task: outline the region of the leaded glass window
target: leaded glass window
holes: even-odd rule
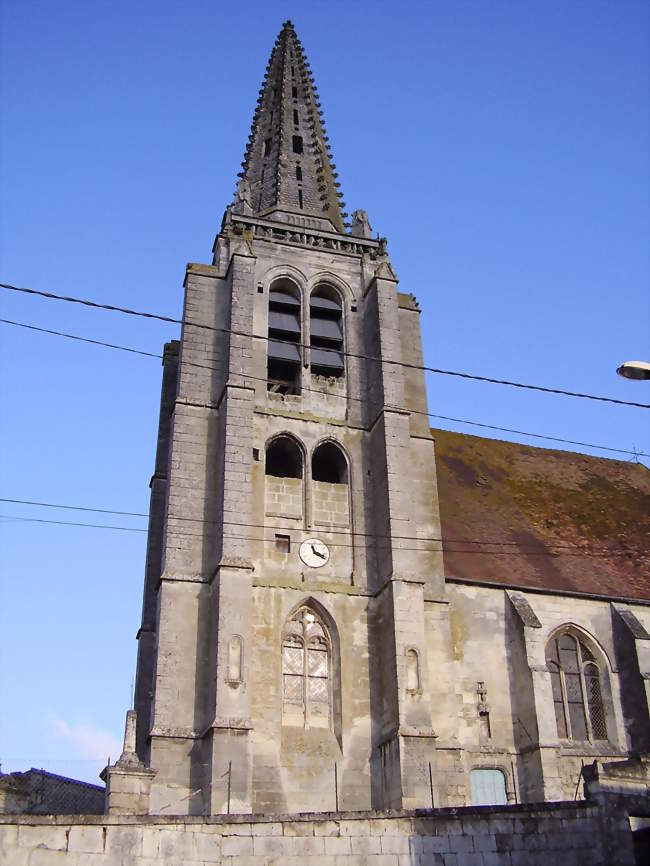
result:
[[[558,736],[563,739],[595,741],[607,739],[607,730],[601,690],[600,673],[592,653],[583,642],[570,633],[562,633],[551,640],[547,646],[546,659],[551,678],[551,682]]]
[[[283,703],[283,719],[286,724],[296,724],[308,727],[329,727],[331,698],[331,648],[329,635],[324,624],[313,610],[303,606],[287,622],[284,629],[282,649]]]

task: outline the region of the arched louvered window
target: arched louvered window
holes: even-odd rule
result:
[[[329,633],[321,618],[307,605],[298,609],[285,624],[282,641],[283,723],[309,727],[329,727],[331,712],[331,661],[332,651]]]
[[[310,298],[310,323],[311,367],[312,373],[328,377],[341,378],[344,374],[343,335],[343,320],[341,300],[337,292],[328,286],[323,285],[316,288]]]
[[[554,637],[547,646],[546,653],[547,666],[550,672],[558,736],[563,739],[592,741],[607,739],[607,728],[602,696],[600,672],[593,654],[584,643],[572,634],[565,632]]]
[[[301,354],[301,307],[300,294],[296,286],[290,280],[282,279],[272,283],[269,294],[267,390],[274,393],[287,394],[300,394]]]

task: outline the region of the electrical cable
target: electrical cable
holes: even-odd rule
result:
[[[18,287],[11,284],[0,283],[0,287],[10,291],[20,292],[49,299],[78,304],[91,308],[151,319],[168,323],[179,324],[240,337],[285,343],[305,349],[311,349],[309,345],[298,342],[286,341],[266,335],[258,335],[233,329],[222,328],[185,319],[181,319],[119,306],[99,303],[90,300],[23,287]],[[342,351],[338,353],[350,358],[381,364],[387,364],[444,375],[541,392],[633,407],[649,409],[650,404],[622,400],[614,398],[541,386],[433,367],[351,352]]]
[[[400,535],[363,532],[356,530],[328,528],[326,532],[330,535],[342,535],[363,538],[423,541],[485,545],[499,545],[521,547],[527,546],[519,542],[502,539],[492,540],[488,539],[452,538],[443,539],[439,536]],[[39,501],[0,497],[0,502],[40,507],[104,514],[145,518],[150,517],[148,513],[104,509],[100,508]],[[241,527],[249,529],[261,529],[286,531],[288,527],[275,524],[241,522],[226,520],[220,521],[176,515],[169,515],[167,519],[182,522],[187,522],[218,526],[222,525]],[[553,546],[574,549],[576,545],[557,542]],[[611,549],[604,545],[596,546],[605,551]],[[302,531],[311,531],[303,528]]]
[[[509,428],[412,409],[391,406],[390,408],[438,419],[497,431],[510,433],[564,444],[568,444],[637,457],[650,457],[650,454],[641,451],[617,448],[542,434],[535,433]],[[107,348],[158,359],[164,358],[161,354],[146,351],[58,331],[8,319],[0,318],[1,323],[91,344]],[[185,360],[184,365],[213,371],[218,369],[212,365],[208,365]],[[322,390],[303,386],[300,390],[325,396],[338,396]],[[240,374],[245,378],[266,383],[268,379],[247,374]],[[345,395],[344,399],[360,403],[364,402],[361,398]]]
[[[517,551],[508,551],[514,555],[521,553],[529,554],[522,549],[529,546],[515,541],[459,538],[446,538],[431,536],[393,535],[360,532],[351,530],[333,529],[322,530],[328,535],[332,534],[383,540],[407,540],[422,543],[461,544],[517,547]],[[123,516],[148,517],[146,513],[102,509],[85,506],[74,506],[8,498],[0,498],[0,502]],[[260,524],[231,521],[210,521],[203,518],[194,518],[170,515],[167,520],[197,523],[201,525],[224,525],[249,529],[260,529],[288,531],[291,527],[272,524]],[[100,524],[91,524],[35,518],[20,517],[13,515],[0,515],[4,519],[51,524],[111,529],[140,532],[149,531],[140,527],[124,527]],[[634,555],[638,552],[625,548],[615,550],[605,545],[585,549],[579,548],[576,554],[560,554],[567,555],[604,556]],[[223,535],[230,540],[262,541],[266,543],[275,543],[275,538],[264,538],[259,536]],[[575,550],[577,545],[558,542],[548,542],[551,547],[561,550]],[[436,551],[440,548],[431,549],[398,545],[397,550]],[[491,550],[470,550],[466,551],[452,550],[447,548],[447,552],[471,552],[489,554],[500,552]],[[359,544],[331,542],[331,546],[344,548],[359,547]],[[528,552],[532,555],[561,555],[556,553],[536,550]],[[300,527],[297,531],[306,533],[313,530]]]

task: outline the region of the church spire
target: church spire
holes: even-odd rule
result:
[[[260,92],[243,163],[233,211],[261,214],[277,211],[298,213],[329,220],[337,231],[345,232],[342,197],[326,134],[319,101],[310,68],[291,22],[287,19],[274,45]]]

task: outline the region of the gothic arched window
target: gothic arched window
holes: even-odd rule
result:
[[[546,661],[550,672],[558,736],[563,739],[595,741],[607,739],[607,728],[602,696],[600,672],[593,654],[582,641],[570,633],[564,632],[551,639],[546,649]]]
[[[314,374],[330,377],[341,378],[344,374],[343,333],[342,322],[343,318],[341,301],[337,292],[327,286],[320,286],[315,289],[310,298],[310,325],[311,369]]]
[[[330,525],[349,526],[350,516],[348,463],[342,449],[333,441],[325,441],[316,447],[312,455],[311,465],[312,489],[312,513],[314,523],[318,525]]]
[[[268,444],[265,457],[265,475],[281,478],[292,478],[301,479],[303,475],[303,459],[301,450],[298,444],[291,436],[281,435],[275,438]]]
[[[303,452],[297,441],[291,436],[283,434],[275,437],[267,445],[265,455],[265,514],[274,516],[301,519],[303,512]]]
[[[302,337],[301,320],[301,303],[299,290],[292,282],[286,279],[275,280],[271,287],[269,293],[267,391],[283,394],[300,394],[301,348]]]
[[[312,480],[334,484],[348,484],[348,473],[347,462],[341,449],[334,442],[326,441],[319,445],[314,451],[312,457]]]
[[[283,723],[309,727],[330,727],[331,691],[331,666],[332,650],[330,636],[321,618],[309,607],[303,606],[292,615],[285,625],[282,638]]]

